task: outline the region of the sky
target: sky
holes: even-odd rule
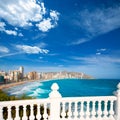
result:
[[[8,71],[10,70],[19,69],[20,66],[24,66],[25,72],[36,71],[41,72],[60,71],[64,70],[74,72],[82,72],[92,76],[95,78],[109,78],[113,79],[120,78],[120,0],[63,0],[65,1],[59,0],[0,0],[0,70]]]

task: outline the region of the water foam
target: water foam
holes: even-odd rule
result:
[[[40,89],[42,88],[38,88],[35,90],[30,94],[28,95],[30,96],[39,97],[43,94],[49,93],[50,91],[51,90]]]
[[[21,85],[10,88],[5,91],[9,93],[7,94],[18,96],[23,95],[21,94],[26,94],[31,93],[38,87],[43,86],[43,83],[37,82],[28,82],[28,83]],[[39,92],[39,89],[38,90]]]

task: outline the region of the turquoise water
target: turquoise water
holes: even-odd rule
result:
[[[10,95],[12,95],[19,96],[23,94],[28,94],[26,95],[31,96],[37,98],[46,98],[48,97],[51,90],[51,88],[50,88],[53,83],[57,83],[59,86],[59,91],[63,97],[71,97],[88,96],[104,96],[113,95],[113,92],[117,90],[117,85],[120,81],[120,80],[107,79],[89,80],[70,79],[69,79],[66,79],[62,80],[54,80],[41,82],[39,81],[33,82],[29,82],[23,85],[18,86],[4,90]]]

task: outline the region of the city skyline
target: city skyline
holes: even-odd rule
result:
[[[119,75],[120,67],[120,1],[112,0],[90,0],[66,0],[62,1],[56,0],[57,1],[47,0],[10,0],[12,1],[4,0],[5,1],[0,0],[0,70],[9,71],[7,70],[14,69],[12,70],[19,68],[19,66],[24,66],[25,70],[25,74],[31,71],[44,72],[55,72],[64,71],[82,72],[90,75],[96,78],[120,78],[120,73]]]

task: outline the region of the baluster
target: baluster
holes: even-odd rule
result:
[[[101,103],[101,101],[98,101],[98,110],[97,111],[98,119],[100,119],[102,114]]]
[[[81,105],[80,108],[81,106],[80,111],[80,118],[81,120],[84,119],[84,103],[85,102],[81,101]]]
[[[36,118],[39,120],[40,120],[41,116],[40,111],[40,105],[37,105],[37,113]]]
[[[62,114],[61,112],[62,119],[65,119],[66,114],[65,111],[65,102],[63,102],[62,105]]]
[[[30,105],[30,109],[31,107],[30,112],[31,110],[30,116],[30,120],[34,120],[34,115],[33,111],[34,105],[32,105],[34,104]]]
[[[23,118],[22,116],[23,120],[25,120],[27,119],[26,110],[26,105],[24,105],[23,108]],[[17,120],[17,119],[16,118],[16,120]]]
[[[8,106],[8,120],[12,120],[11,111],[11,106]]]
[[[20,119],[19,114],[19,106],[16,105],[16,115],[15,120],[19,120]]]
[[[70,119],[72,115],[71,106],[71,102],[69,102],[69,104],[68,109],[69,107],[68,114],[68,119]]]
[[[75,106],[74,110],[75,108],[74,113],[74,119],[77,119],[78,115],[77,102],[75,102]]]
[[[96,117],[96,111],[95,104],[96,106],[96,101],[93,101],[92,108],[92,112],[91,113],[92,115],[92,119],[95,119]]]
[[[43,116],[44,120],[47,120],[48,115],[47,112],[47,103],[45,103],[44,106],[44,112]]]
[[[106,99],[104,102],[104,111],[103,112],[104,116],[103,116],[106,120],[107,118],[108,113],[107,109],[107,105],[108,101]]]
[[[90,101],[87,101],[86,107],[87,106],[86,114],[86,118],[89,119],[90,117],[90,109],[89,105]]]
[[[110,112],[109,110],[110,117],[109,115],[110,120],[114,120],[113,114],[114,116],[113,104],[114,101],[112,99],[110,102]]]
[[[0,107],[0,120],[3,120],[3,107]]]

